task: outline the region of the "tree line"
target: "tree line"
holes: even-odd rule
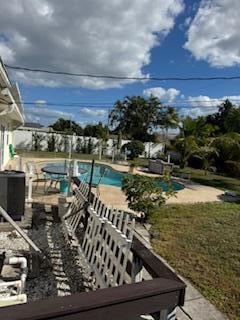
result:
[[[128,96],[121,100],[116,101],[109,115],[109,126],[100,123],[92,125],[88,124],[84,129],[74,121],[59,119],[51,126],[55,131],[60,131],[66,134],[72,134],[96,137],[106,142],[110,136],[118,136],[118,140],[124,138],[132,141],[127,145],[123,146],[122,151],[128,150],[129,157],[133,159],[137,157],[143,150],[143,142],[153,142],[157,143],[162,142],[166,145],[163,157],[169,152],[176,155],[175,160],[181,167],[190,166],[204,169],[206,173],[210,170],[233,175],[240,175],[240,108],[228,100],[224,101],[213,114],[194,118],[189,116],[183,117],[171,106],[163,104],[157,97],[151,96],[147,98],[140,96]],[[170,129],[175,129],[178,133],[175,139],[170,141],[168,135]]]

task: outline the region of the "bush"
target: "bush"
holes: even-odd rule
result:
[[[127,152],[128,156],[128,159],[131,160],[138,158],[140,154],[141,155],[144,152],[145,148],[144,144],[141,141],[135,140],[132,141],[127,143],[122,146],[121,151],[123,152]]]
[[[56,146],[56,138],[53,132],[51,135],[48,135],[47,146],[47,150],[50,152],[55,152]]]
[[[166,199],[174,192],[171,190],[165,193],[163,193],[162,189],[157,186],[155,179],[148,177],[137,175],[132,176],[126,176],[123,178],[122,189],[126,195],[129,208],[139,213],[143,216],[143,220],[146,221],[153,211],[158,207],[165,203]]]
[[[240,177],[240,162],[238,161],[226,161],[225,164],[225,169],[226,173],[233,177]]]

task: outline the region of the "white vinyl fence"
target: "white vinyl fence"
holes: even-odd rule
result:
[[[28,150],[35,150],[35,144],[37,140],[38,146],[38,151],[48,151],[52,140],[54,140],[53,144],[54,146],[52,151],[57,152],[69,152],[70,145],[72,152],[85,153],[100,154],[100,147],[103,151],[102,153],[113,157],[113,153],[117,154],[116,145],[116,140],[108,139],[107,143],[99,143],[99,139],[94,137],[90,137],[71,135],[65,135],[61,133],[37,131],[23,130],[18,129],[13,132],[13,142],[15,149]],[[144,156],[149,157],[157,157],[158,153],[163,151],[163,143],[158,143],[146,142],[145,145],[145,152]],[[126,140],[122,139],[121,146],[130,141]]]

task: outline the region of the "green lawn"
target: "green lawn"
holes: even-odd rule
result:
[[[67,158],[69,157],[69,153],[59,152],[39,151],[32,151],[16,150],[17,154],[23,157],[42,158]],[[98,160],[99,157],[98,154],[87,154],[73,153],[72,156],[72,158],[84,160],[91,160],[93,159]],[[110,159],[105,157],[102,157],[102,160],[106,161],[110,161]]]
[[[240,205],[236,204],[222,203],[207,203],[205,204],[179,205],[167,205],[160,208],[151,218],[151,224],[152,244],[155,252],[162,256],[182,275],[190,280],[201,292],[208,299],[231,319],[240,319],[240,231],[239,227],[240,221]]]
[[[191,176],[191,180],[201,184],[211,186],[225,190],[232,190],[238,192],[240,195],[240,178],[236,178],[215,174],[208,172],[206,175],[203,170],[191,168],[185,168],[183,169],[178,170],[177,174],[186,174],[184,175],[190,174]]]
[[[68,153],[60,152],[39,151],[30,151],[20,150],[16,150],[17,154],[18,154],[23,157],[42,158],[51,158],[49,157],[58,158],[68,158],[69,154]],[[84,160],[91,160],[93,159],[98,160],[99,157],[98,154],[88,154],[76,153],[72,153],[72,158]],[[148,166],[148,159],[144,158],[139,158],[138,161],[138,165],[141,166]],[[112,161],[111,157],[102,156],[102,160],[111,162]]]

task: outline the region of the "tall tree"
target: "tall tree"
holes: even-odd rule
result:
[[[83,134],[83,130],[81,126],[74,121],[70,120],[62,119],[64,118],[59,118],[56,122],[49,126],[53,128],[54,132],[55,131],[65,132],[67,134],[71,134],[75,133],[77,135],[81,135]]]
[[[169,127],[170,128],[177,128],[179,125],[180,120],[177,112],[176,109],[170,106],[161,106],[158,113],[156,124],[157,125],[161,127],[164,132],[165,130],[165,135],[167,136]]]
[[[217,128],[216,133],[217,135],[224,134],[230,132],[235,132],[240,133],[240,108],[227,99],[219,106],[218,112],[208,116],[207,118],[207,122],[213,125]]]
[[[87,125],[84,129],[84,135],[90,137],[96,137],[100,139],[107,140],[108,138],[108,128],[105,126],[100,122],[99,123],[95,125],[90,125],[92,124]]]
[[[174,146],[176,150],[180,155],[181,159],[181,168],[187,165],[189,160],[193,155],[197,155],[199,158],[203,159],[204,154],[208,156],[214,153],[212,145],[210,147],[211,140],[211,136],[214,129],[213,125],[208,124],[205,117],[200,117],[193,119],[190,117],[186,117],[184,120],[183,118],[180,127],[180,132],[175,142]],[[208,148],[204,148],[208,139]],[[208,163],[204,161],[204,166],[207,167]]]
[[[143,97],[139,96],[135,96],[131,97],[127,96],[123,101],[118,100],[115,104],[113,109],[110,115],[110,125],[114,133],[118,133],[120,132],[128,138],[130,139],[139,140],[143,142],[150,141],[153,137],[151,132],[157,122],[158,114],[161,104],[158,98],[152,96],[147,99]]]

